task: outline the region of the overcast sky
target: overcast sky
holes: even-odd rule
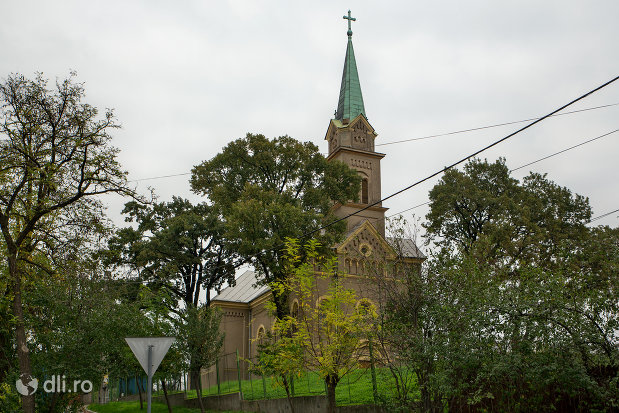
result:
[[[350,8],[357,21],[353,23],[353,39],[367,116],[378,133],[377,144],[542,116],[619,74],[619,1],[392,1],[310,1],[53,1],[5,0],[0,3],[0,78],[16,71],[32,77],[37,70],[52,79],[65,77],[73,69],[86,87],[86,101],[98,107],[113,107],[123,128],[114,132],[114,145],[121,149],[120,159],[132,180],[188,172],[193,166],[216,155],[226,143],[252,132],[272,137],[284,135],[313,142],[326,152],[325,131],[337,105],[346,45],[346,21],[341,18]],[[520,179],[531,170],[548,173],[550,179],[590,198],[594,216],[619,208],[618,174],[619,132],[514,173]],[[382,161],[383,197],[525,125],[518,124],[376,148],[387,155]],[[619,105],[546,120],[482,155],[492,160],[504,155],[512,168],[619,128]],[[178,195],[198,200],[189,190],[188,176],[141,181],[138,188],[154,187],[162,201]],[[435,179],[386,202],[391,214],[424,202]],[[619,103],[619,81],[575,105],[571,110]],[[109,215],[119,224],[123,199],[108,197]],[[616,226],[618,213],[596,222]],[[428,210],[420,208],[410,212],[422,217]]]

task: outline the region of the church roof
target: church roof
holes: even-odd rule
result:
[[[385,237],[386,241],[396,250],[396,252],[407,258],[418,258],[425,259],[426,257],[417,246],[413,240],[408,238],[403,238]]]
[[[235,286],[229,286],[225,288],[216,296],[211,301],[223,301],[247,303],[251,302],[253,300],[269,290],[268,285],[257,286],[255,285],[257,281],[256,272],[248,270],[237,278]]]
[[[338,105],[335,117],[336,120],[348,119],[352,119],[356,117],[360,114],[366,115],[363,100],[354,52],[352,40],[352,31],[348,30],[348,41],[339,98]]]

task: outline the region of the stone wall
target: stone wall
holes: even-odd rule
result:
[[[231,394],[216,396],[207,396],[202,398],[205,409],[226,411],[227,410],[238,410],[246,412],[267,413],[292,413],[287,398],[277,399],[247,400],[240,400],[239,392]],[[292,399],[296,411],[306,413],[322,413],[327,411],[327,401],[326,396],[299,396]],[[340,413],[383,413],[385,410],[377,406],[369,405],[355,405],[351,406],[341,406],[336,410]],[[177,393],[169,395],[170,404],[173,406],[181,406],[198,409],[199,405],[197,398],[187,399],[184,398],[184,393]],[[164,395],[153,397],[153,402],[165,403]],[[121,399],[126,400],[135,398],[130,396]]]

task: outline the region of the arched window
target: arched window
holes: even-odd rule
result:
[[[363,298],[357,304],[356,308],[358,313],[363,316],[366,317],[373,317],[376,311],[376,307],[375,306],[369,299]]]
[[[292,306],[291,315],[293,318],[298,319],[299,313],[299,305],[297,301],[295,301]]]
[[[368,180],[369,179],[366,178],[362,179],[361,192],[361,202],[366,205],[369,201],[369,197],[368,193],[369,189],[368,184]]]
[[[257,332],[257,339],[259,344],[263,344],[263,342],[265,335],[265,330],[264,326],[260,326]]]

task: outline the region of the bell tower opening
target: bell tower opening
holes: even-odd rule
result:
[[[367,178],[363,178],[362,180],[361,187],[361,203],[366,204],[368,204],[368,182]]]

